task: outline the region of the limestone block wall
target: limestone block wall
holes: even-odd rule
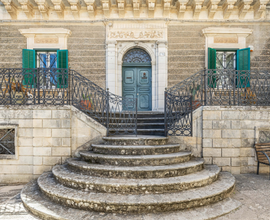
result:
[[[64,163],[67,158],[73,156],[78,148],[82,146],[88,147],[91,142],[100,142],[102,137],[106,135],[106,128],[72,106],[65,106],[61,107],[53,106],[0,106],[0,127],[11,126],[15,127],[16,131],[16,152],[15,156],[0,155],[0,183],[21,182],[26,182],[40,175],[45,171],[51,170],[52,165]]]
[[[270,118],[270,107],[225,107],[207,106],[205,107],[201,107],[202,112],[203,138],[203,154],[206,164],[216,164],[221,167],[225,171],[229,171],[235,174],[244,173],[252,173],[256,171],[257,165],[255,155],[254,144],[258,139],[258,130],[269,130]],[[269,167],[261,165],[260,172],[269,172]]]
[[[11,24],[0,24],[0,68],[22,68],[22,49],[27,49],[27,38],[20,34],[19,29],[38,28],[63,28],[71,30],[72,34],[67,40],[69,55],[69,67],[75,70],[103,88],[105,88],[106,74],[106,68],[105,31],[105,27],[103,23],[90,24],[74,24],[64,23],[60,25],[58,24],[44,24],[40,25],[34,24],[24,24],[15,23]]]

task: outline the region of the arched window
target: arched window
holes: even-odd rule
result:
[[[149,63],[151,62],[151,58],[150,56],[145,50],[137,48],[135,48],[130,50],[124,55],[123,60],[124,63]]]

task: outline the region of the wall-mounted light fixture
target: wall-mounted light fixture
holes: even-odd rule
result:
[[[252,45],[247,46],[250,48],[250,52],[253,52],[254,48]]]

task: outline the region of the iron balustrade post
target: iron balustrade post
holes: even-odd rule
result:
[[[138,105],[138,100],[136,96],[136,105],[135,103],[136,110],[135,123],[135,130],[136,128],[135,134],[136,132],[136,138],[137,136],[137,119]]]
[[[201,71],[200,78],[200,93],[201,95],[200,102],[203,107],[204,103],[204,90],[203,92],[204,84],[204,71],[205,70]]]
[[[38,104],[40,104],[40,78],[39,80],[40,75],[39,74],[40,68],[37,68],[37,78],[36,76],[37,80],[37,85],[38,99]]]
[[[191,123],[190,122],[191,130],[191,138],[193,134],[193,111],[192,100],[192,96],[190,96],[190,105],[189,103],[190,107],[190,111]]]
[[[9,68],[8,70],[8,77],[9,75],[8,80],[8,87],[9,91],[10,105],[12,105],[12,97],[11,93],[12,91],[10,77],[11,73]]]
[[[207,83],[208,79],[207,74],[207,70],[208,69],[204,68],[204,105],[207,106]]]
[[[69,67],[68,70],[68,81],[67,79],[68,85],[68,97],[67,95],[68,100],[67,101],[69,106],[70,104],[70,87],[71,89],[70,85],[71,79],[70,81],[71,78],[70,73],[71,71]]]
[[[164,95],[164,135],[167,136],[167,106],[166,108],[167,102],[167,88],[165,88]]]
[[[109,88],[107,88],[106,95],[106,120],[107,132],[107,136],[109,136],[109,109],[110,111],[109,106]]]
[[[233,105],[235,106],[236,105],[235,100],[236,96],[235,98],[235,94],[236,80],[236,76],[235,71],[232,72],[233,78]]]

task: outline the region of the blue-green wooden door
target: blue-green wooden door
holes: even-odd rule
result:
[[[123,84],[122,82],[123,97],[138,98],[138,111],[151,111],[152,109],[152,78],[151,67],[123,67]]]

